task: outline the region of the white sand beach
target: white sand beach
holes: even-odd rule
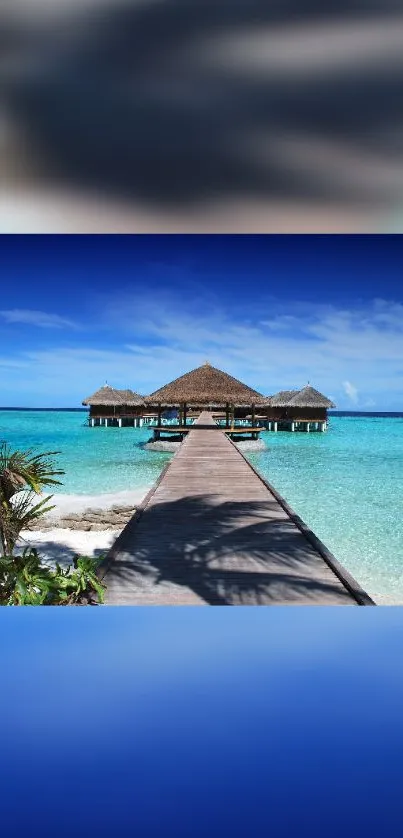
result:
[[[50,564],[57,562],[64,567],[72,563],[74,555],[79,554],[94,557],[100,557],[108,551],[137,507],[150,488],[144,487],[138,490],[94,495],[76,495],[60,494],[54,495],[51,502],[55,508],[44,517],[44,524],[55,524],[44,529],[22,531],[17,547],[18,551],[30,546],[37,549],[44,561]],[[80,519],[85,522],[87,516],[97,522],[92,525],[95,529],[80,529]],[[65,516],[75,516],[70,525],[66,526]]]
[[[108,551],[119,534],[120,530],[108,530],[97,532],[90,532],[60,528],[48,531],[23,531],[17,546],[21,550],[28,546],[34,547],[45,562],[52,565],[57,562],[62,566],[72,565],[74,555],[78,554],[93,557],[99,557]]]

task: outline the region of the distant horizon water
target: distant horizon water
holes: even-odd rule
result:
[[[262,435],[266,445],[266,450],[248,454],[248,459],[280,493],[372,597],[378,602],[403,603],[403,412],[332,411],[329,415],[329,430],[324,433],[269,432]],[[57,462],[64,471],[63,485],[53,490],[61,502],[64,497],[78,500],[88,496],[94,505],[102,502],[102,496],[132,492],[138,497],[151,487],[170,458],[170,454],[146,450],[143,445],[150,437],[150,428],[90,428],[85,422],[86,409],[20,409],[0,409],[0,439],[17,448],[60,451]]]

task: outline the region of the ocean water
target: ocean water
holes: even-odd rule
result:
[[[403,416],[332,416],[326,433],[268,433],[263,435],[267,447],[265,451],[247,455],[251,462],[276,488],[369,593],[379,602],[403,602]],[[85,425],[86,414],[82,412],[28,411],[0,411],[0,440],[7,440],[13,447],[61,451],[56,461],[65,471],[62,486],[55,488],[55,492],[73,495],[98,495],[126,490],[148,490],[170,457],[165,453],[145,451],[142,445],[151,436],[148,429],[90,428]]]
[[[0,442],[5,440],[12,446],[23,450],[33,448],[37,451],[60,451],[55,461],[65,472],[62,486],[56,486],[52,492],[72,495],[94,495],[129,490],[142,490],[151,487],[169,458],[167,454],[147,451],[141,446],[152,436],[149,429],[89,427],[85,424],[87,413],[79,411],[22,411],[0,410]]]

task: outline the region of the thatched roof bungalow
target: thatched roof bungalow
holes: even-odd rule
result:
[[[295,407],[300,408],[325,409],[334,408],[335,404],[317,390],[309,385],[307,385],[300,390],[288,390],[280,391],[276,394],[268,398],[268,402],[271,407],[280,408],[284,407],[289,408]]]
[[[90,407],[89,418],[91,426],[103,424],[108,425],[135,425],[139,424],[137,421],[141,416],[145,405],[142,397],[130,389],[117,389],[107,384],[90,396],[83,400],[82,405]]]
[[[157,406],[160,415],[162,409],[166,407],[179,407],[183,414],[183,420],[186,425],[186,417],[188,408],[203,407],[208,406],[212,408],[225,408],[228,422],[230,413],[234,411],[234,407],[250,407],[253,415],[255,407],[266,403],[266,399],[262,394],[225,372],[206,362],[201,366],[192,370],[145,397],[146,405]]]
[[[322,425],[322,430],[324,429],[323,425],[327,423],[327,409],[335,407],[335,404],[329,399],[310,385],[307,385],[299,390],[286,390],[280,391],[267,399],[268,409],[268,418],[275,423],[305,425],[313,423]]]

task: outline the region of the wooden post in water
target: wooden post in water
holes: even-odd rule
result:
[[[252,408],[252,427],[256,426],[255,425],[255,406],[253,403]]]
[[[161,405],[159,402],[158,407],[158,419],[157,421],[159,427],[161,424]]]
[[[187,416],[187,406],[186,401],[183,405],[183,422],[184,426],[186,426]]]

